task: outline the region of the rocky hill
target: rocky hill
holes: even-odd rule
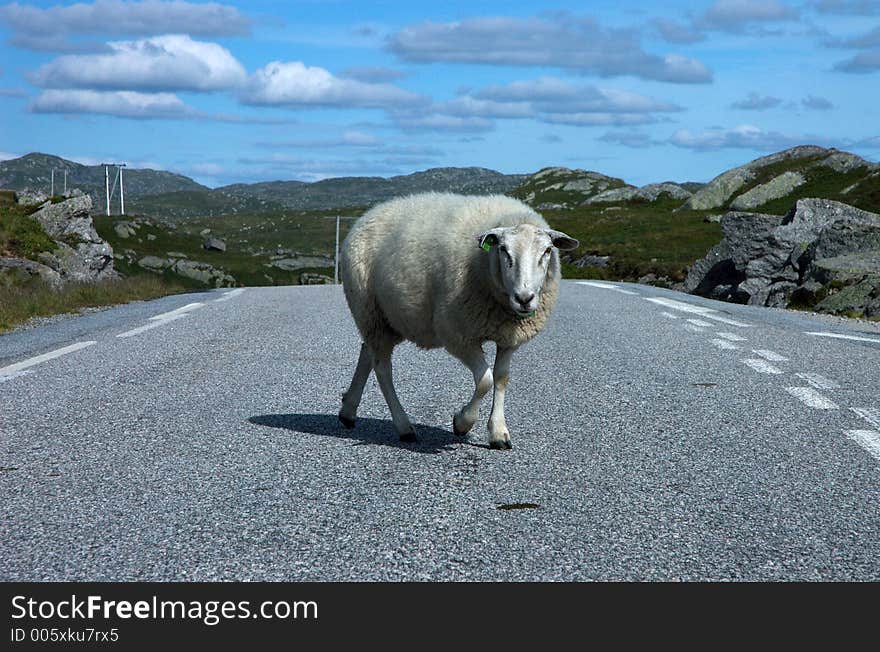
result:
[[[250,197],[296,209],[317,209],[368,206],[398,196],[428,191],[451,192],[466,194],[485,194],[506,193],[517,187],[528,175],[508,175],[484,168],[469,167],[465,168],[434,168],[410,174],[390,177],[344,177],[327,179],[311,183],[295,181],[281,181],[250,184],[236,184],[219,188],[214,192],[233,197]]]
[[[0,188],[21,191],[27,189],[49,195],[52,170],[55,170],[55,193],[62,194],[64,178],[64,172],[67,171],[67,187],[80,189],[90,196],[95,207],[103,207],[105,203],[105,171],[102,165],[84,165],[49,154],[32,153],[18,158],[0,161]],[[123,174],[126,201],[133,207],[137,199],[149,195],[178,191],[208,191],[206,187],[185,176],[161,170],[125,168]],[[115,171],[111,169],[111,185]],[[118,188],[116,195],[118,201]]]

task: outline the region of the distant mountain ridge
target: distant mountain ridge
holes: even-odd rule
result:
[[[105,171],[102,165],[85,165],[56,156],[42,153],[31,153],[21,157],[0,162],[0,188],[19,191],[26,189],[38,190],[48,194],[50,190],[51,172],[55,169],[55,190],[58,195],[63,191],[64,175],[66,170],[68,188],[78,188],[90,195],[96,208],[104,207],[105,203]],[[125,168],[123,174],[126,201],[153,194],[181,191],[209,191],[207,187],[186,176],[161,170]],[[111,185],[116,171],[111,168]],[[118,188],[115,195],[118,203]]]

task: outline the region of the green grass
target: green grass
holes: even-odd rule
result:
[[[706,211],[685,211],[675,212],[659,203],[653,204],[630,204],[611,212],[598,207],[583,207],[566,211],[545,211],[544,216],[553,227],[561,230],[580,240],[580,247],[572,256],[573,261],[587,253],[612,256],[607,268],[581,268],[563,263],[563,275],[568,278],[604,278],[618,280],[635,280],[649,273],[668,277],[673,281],[684,281],[687,269],[722,239],[720,224],[704,222]]]
[[[14,203],[14,198],[5,193],[0,196],[0,256],[17,257],[36,259],[40,252],[56,250],[56,244],[45,232],[40,224],[29,215],[34,211],[34,207],[23,207]]]
[[[186,291],[182,285],[168,282],[157,276],[143,275],[134,277],[90,283],[74,283],[66,285],[58,291],[35,277],[21,284],[6,276],[0,276],[0,333],[7,331],[33,318],[80,311],[85,308],[114,305],[139,300],[146,300]]]

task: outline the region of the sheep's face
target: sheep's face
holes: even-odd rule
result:
[[[501,290],[514,314],[523,319],[537,311],[543,286],[554,255],[554,247],[563,250],[576,249],[579,243],[565,234],[551,229],[545,229],[529,224],[521,224],[513,227],[499,227],[480,235],[478,239],[480,247],[489,253],[492,278],[497,287]]]

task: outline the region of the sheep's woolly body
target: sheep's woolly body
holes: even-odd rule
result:
[[[500,346],[516,348],[542,330],[556,302],[560,278],[558,253],[553,250],[537,311],[526,319],[517,319],[506,305],[500,289],[493,283],[489,255],[478,247],[477,236],[494,228],[529,224],[543,229],[550,228],[542,217],[520,201],[500,195],[479,197],[434,193],[428,193],[387,201],[368,211],[354,226],[342,246],[341,267],[345,295],[364,341],[375,349],[384,349],[406,339],[424,348],[444,347],[454,353],[488,340],[497,342]]]

